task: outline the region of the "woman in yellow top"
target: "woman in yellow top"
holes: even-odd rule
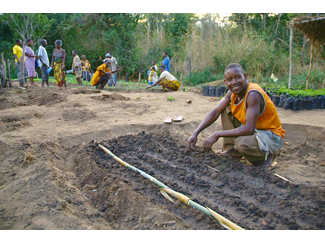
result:
[[[153,84],[148,86],[146,89],[150,89],[152,87],[157,85],[161,85],[164,90],[168,89],[168,92],[175,91],[177,91],[180,87],[180,82],[172,75],[167,71],[165,65],[162,65],[158,67],[161,74],[158,80]]]
[[[244,156],[249,162],[256,166],[269,167],[272,163],[275,157],[276,153],[282,145],[282,138],[284,138],[285,132],[282,128],[277,111],[273,103],[263,89],[258,85],[247,81],[247,76],[239,64],[234,63],[227,66],[224,73],[225,80],[224,81],[229,90],[227,94],[203,121],[188,140],[187,147],[194,148],[199,133],[218,119],[220,114],[223,131],[217,131],[208,137],[203,144],[203,149],[207,150],[211,150],[211,146],[221,137],[223,137],[223,150],[227,150],[227,154],[234,157],[240,157]]]
[[[108,58],[104,60],[104,64],[103,64],[98,67],[91,80],[91,85],[102,90],[104,88],[108,81],[111,76],[112,73],[115,73],[123,69],[122,68],[122,67],[114,71],[110,71],[109,67],[111,63],[110,58],[109,60]]]

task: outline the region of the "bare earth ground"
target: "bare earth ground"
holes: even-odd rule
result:
[[[196,150],[189,153],[185,148],[186,140],[205,117],[218,103],[218,99],[205,97],[196,92],[180,92],[167,93],[155,90],[127,91],[100,91],[70,86],[73,88],[29,88],[26,92],[16,88],[0,90],[0,229],[54,229],[58,230],[71,229],[83,230],[90,229],[133,229],[225,229],[216,221],[180,202],[172,203],[161,195],[157,186],[109,158],[93,141],[101,142],[119,157],[150,174],[173,189],[187,195],[197,202],[214,210],[246,229],[325,229],[325,110],[316,110],[295,112],[277,108],[286,133],[283,145],[277,158],[277,167],[271,171],[254,167],[234,159],[221,157],[211,153],[202,153],[199,147],[207,136],[221,126],[219,120],[200,135]],[[184,116],[184,120],[177,123],[163,124],[164,117]],[[215,151],[221,149],[222,139],[213,146]],[[289,179],[292,183],[280,179],[274,173]],[[167,101],[169,94],[174,97],[175,101]],[[186,103],[187,99],[193,100],[191,104]],[[219,173],[210,168],[218,169]]]

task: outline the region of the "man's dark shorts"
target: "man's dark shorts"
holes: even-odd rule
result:
[[[41,70],[42,77],[42,81],[48,81],[49,79],[49,75],[46,71],[48,70],[48,66],[46,65],[42,65]]]

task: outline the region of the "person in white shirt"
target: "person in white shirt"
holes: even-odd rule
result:
[[[112,56],[110,52],[109,53],[111,61],[111,65],[112,71],[113,71],[117,70],[117,64],[118,66],[117,61],[115,58],[115,57]],[[112,76],[114,81],[114,85],[116,86],[117,80],[117,73],[116,73],[112,74]]]
[[[44,82],[46,82],[47,86],[48,88],[49,86],[49,81],[48,83],[49,78],[49,74],[45,71],[47,71],[49,67],[49,61],[47,52],[45,48],[47,44],[47,42],[45,39],[41,39],[40,42],[41,44],[38,50],[39,64],[41,68],[42,80],[42,87],[44,87]]]
[[[146,89],[150,89],[152,87],[157,85],[161,85],[164,90],[168,89],[168,92],[175,91],[177,91],[180,87],[181,85],[179,81],[171,74],[167,71],[165,65],[161,65],[159,68],[159,70],[161,74],[158,80],[153,84],[147,87],[146,88]]]

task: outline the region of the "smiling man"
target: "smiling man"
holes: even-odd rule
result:
[[[187,142],[188,148],[194,148],[196,143],[198,134],[217,120],[221,114],[222,131],[217,131],[211,135],[203,142],[203,150],[211,150],[211,146],[221,137],[223,137],[223,151],[227,154],[234,157],[240,157],[244,156],[250,163],[256,166],[269,167],[272,163],[278,150],[281,146],[285,132],[282,128],[277,111],[273,103],[263,89],[259,85],[247,81],[247,76],[240,64],[232,63],[226,67],[224,74],[224,82],[229,90],[226,95],[208,115],[193,133]]]

